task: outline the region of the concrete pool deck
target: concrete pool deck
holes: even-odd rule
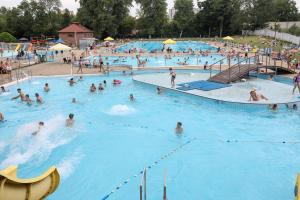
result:
[[[293,96],[292,94],[293,86],[269,80],[259,79],[254,77],[249,79],[245,82],[232,83],[230,87],[223,88],[209,91],[205,91],[193,89],[194,90],[185,91],[177,90],[178,84],[202,80],[207,80],[209,77],[209,73],[177,73],[176,82],[176,87],[171,89],[170,78],[169,73],[155,73],[151,74],[146,74],[133,76],[133,80],[139,82],[157,86],[172,90],[194,95],[210,99],[228,102],[232,103],[253,104],[281,104],[300,103],[300,96],[297,90]],[[257,89],[257,93],[262,94],[270,100],[259,101],[257,102],[249,101],[249,93],[253,87]]]

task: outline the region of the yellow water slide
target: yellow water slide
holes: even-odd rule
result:
[[[17,166],[10,166],[4,170],[0,171],[0,200],[40,200],[44,199],[49,195],[53,193],[57,188],[59,184],[60,180],[60,176],[55,166],[48,169],[45,173],[38,177],[29,179],[21,179],[17,178]]]
[[[296,182],[294,192],[295,196],[295,200],[300,200],[300,193],[299,195],[300,189],[300,174],[298,174],[296,180]]]
[[[18,44],[15,50],[16,51],[17,51],[21,48],[21,44]]]

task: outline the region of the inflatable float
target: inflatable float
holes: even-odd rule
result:
[[[27,179],[21,179],[17,178],[17,166],[10,166],[4,170],[0,171],[0,200],[40,200],[44,199],[49,195],[53,193],[57,188],[59,184],[60,180],[60,176],[55,166],[48,169],[44,174],[35,178]]]

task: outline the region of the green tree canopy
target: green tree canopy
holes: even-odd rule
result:
[[[174,21],[180,31],[180,38],[182,35],[184,30],[191,26],[191,23],[194,17],[194,9],[193,0],[176,0],[174,6],[175,10]],[[189,31],[191,31],[190,29]]]

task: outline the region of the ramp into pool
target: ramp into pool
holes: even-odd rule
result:
[[[203,90],[200,88],[189,88],[189,84],[194,83],[192,82],[207,81],[209,78],[209,73],[177,73],[176,82],[176,87],[172,88],[171,86],[169,73],[155,73],[151,74],[147,74],[137,75],[133,76],[133,80],[140,83],[148,84],[184,93],[215,100],[233,103],[252,104],[283,104],[300,103],[300,96],[296,91],[295,95],[292,95],[293,86],[273,81],[255,78],[251,78],[244,82],[239,82],[228,85],[226,87],[214,88],[211,90]],[[249,100],[249,94],[252,88],[256,88],[257,92],[266,96],[269,100],[254,102]],[[185,85],[187,89],[182,89]]]

